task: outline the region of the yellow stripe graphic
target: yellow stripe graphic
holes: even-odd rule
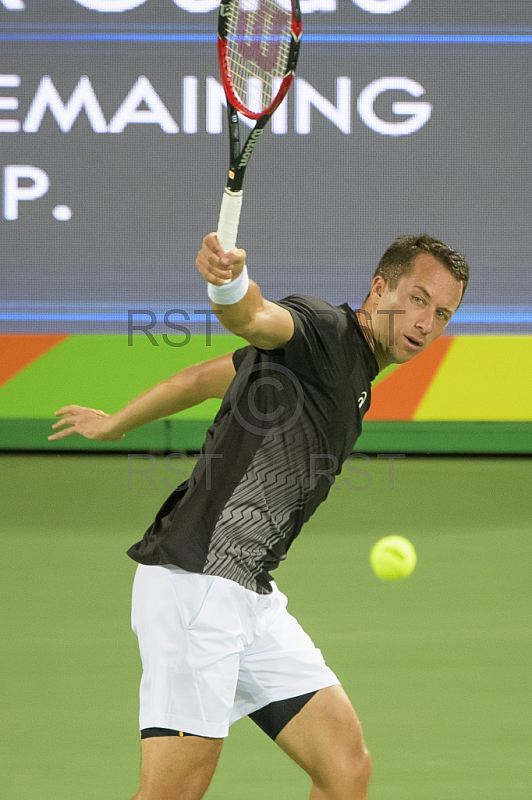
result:
[[[414,419],[418,421],[441,420],[472,421],[532,421],[532,383],[529,372],[532,361],[532,336],[460,336],[455,339],[453,346],[417,410]]]

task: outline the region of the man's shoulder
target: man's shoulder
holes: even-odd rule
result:
[[[326,328],[338,329],[339,325],[342,321],[346,322],[346,311],[349,307],[345,304],[338,306],[318,297],[310,295],[292,294],[276,302],[291,312],[293,317],[296,316],[303,322],[307,322],[311,323],[319,329]]]
[[[325,309],[340,312],[342,311],[341,307],[333,305],[333,304],[323,299],[312,295],[300,294],[292,294],[285,297],[280,300],[276,301],[279,305],[311,310],[318,310]]]
[[[240,369],[264,358],[272,359],[278,357],[284,362],[287,358],[306,359],[311,351],[315,357],[318,350],[327,350],[330,357],[331,351],[340,347],[351,330],[350,317],[353,313],[346,303],[341,306],[337,306],[319,297],[303,294],[292,294],[274,302],[290,311],[294,321],[294,334],[284,347],[273,351],[260,350],[250,345],[235,352],[232,359],[236,370]]]

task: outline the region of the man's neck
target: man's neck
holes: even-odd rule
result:
[[[380,372],[392,362],[388,359],[384,350],[380,344],[376,339],[374,334],[372,321],[375,310],[368,298],[363,304],[362,307],[356,310],[356,315],[363,334],[376,359],[378,366]]]

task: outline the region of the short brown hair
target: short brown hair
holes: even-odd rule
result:
[[[445,243],[427,234],[423,234],[418,236],[406,235],[399,236],[386,251],[380,260],[374,275],[384,277],[391,289],[395,289],[400,279],[412,270],[414,260],[419,254],[427,253],[436,258],[462,285],[462,298],[468,284],[469,278],[469,267],[463,255],[452,249]]]

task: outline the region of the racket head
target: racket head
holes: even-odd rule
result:
[[[228,102],[246,117],[257,120],[264,115],[271,115],[283,100],[293,80],[299,49],[302,27],[299,0],[221,0],[218,27],[218,54],[221,78]]]

